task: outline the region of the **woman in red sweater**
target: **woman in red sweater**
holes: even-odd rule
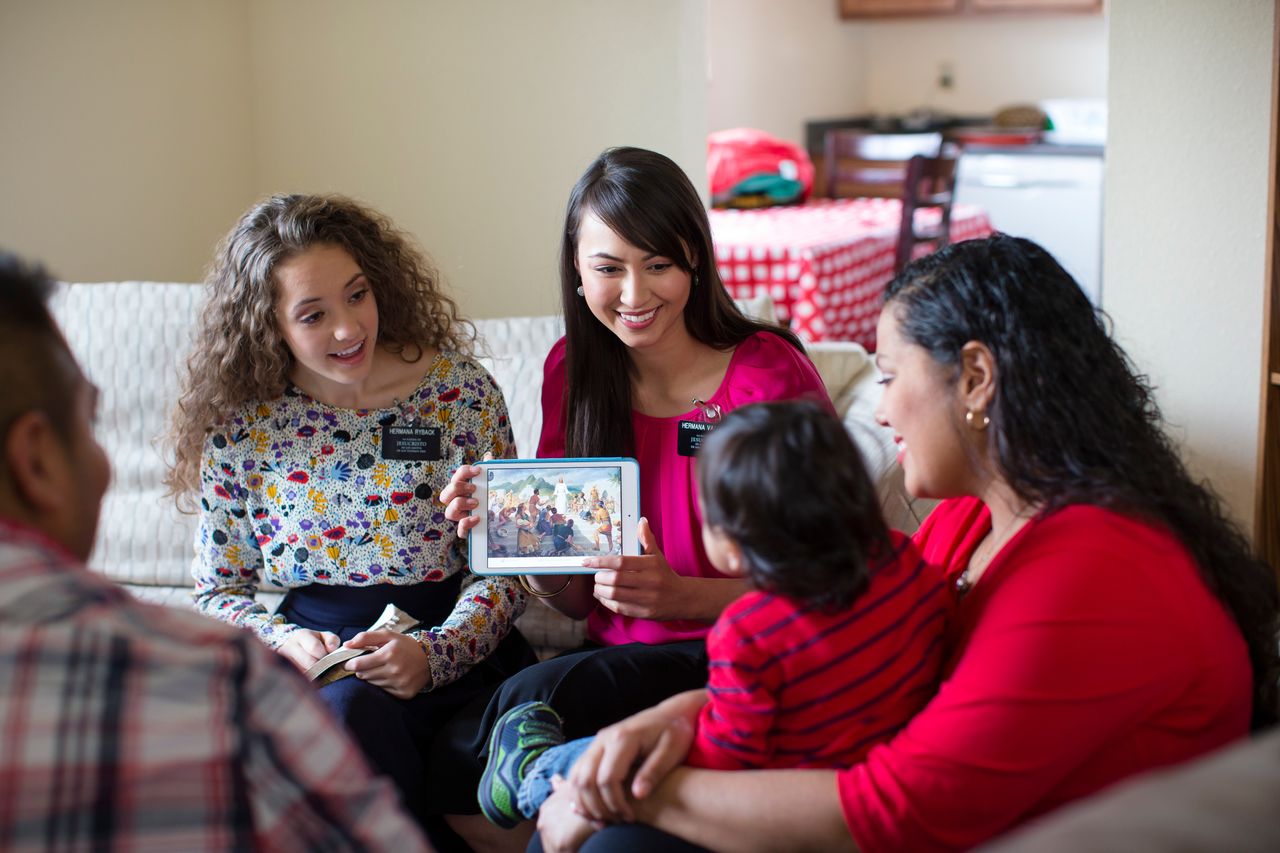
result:
[[[624,820],[590,836],[583,849],[744,849],[951,850],[972,847],[1019,824],[1128,776],[1202,755],[1276,719],[1276,581],[1206,487],[1192,479],[1165,433],[1151,389],[1107,333],[1101,317],[1058,263],[1035,243],[1003,235],[949,247],[912,265],[890,285],[878,330],[877,360],[886,386],[878,418],[893,428],[909,491],[944,500],[916,534],[917,545],[951,578],[959,606],[943,682],[935,699],[897,736],[846,771],[787,770],[723,773],[679,767],[703,694],[685,693],[603,732],[542,811],[539,827],[547,850],[577,849],[584,824],[568,818],[576,808],[601,821]],[[647,758],[628,786],[623,784],[637,755]]]

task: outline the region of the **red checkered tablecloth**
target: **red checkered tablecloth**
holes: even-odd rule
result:
[[[710,216],[717,263],[725,284],[734,298],[748,298],[767,294],[773,299],[779,318],[807,341],[850,340],[863,344],[870,352],[875,349],[875,328],[885,287],[892,277],[901,206],[897,199],[859,198],[815,201],[800,207],[781,207],[752,210],[711,210]],[[980,208],[956,204],[952,210],[951,242],[987,236],[993,232],[987,216]],[[939,211],[926,209],[917,212],[919,226],[937,222]]]

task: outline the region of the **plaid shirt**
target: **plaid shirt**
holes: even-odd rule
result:
[[[362,756],[293,667],[244,631],[192,613],[139,603],[36,532],[0,520],[0,850],[423,850],[427,846],[415,824],[401,812],[391,783],[373,776]]]

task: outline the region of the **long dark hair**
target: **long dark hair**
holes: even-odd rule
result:
[[[1193,479],[1165,431],[1152,387],[1109,334],[1100,311],[1095,310],[1071,276],[1048,252],[1029,240],[1000,235],[988,239],[958,243],[912,264],[887,287],[886,310],[892,311],[905,338],[929,351],[937,362],[959,368],[960,349],[971,340],[989,347],[997,364],[997,388],[988,412],[993,446],[1002,475],[1023,500],[1040,503],[1048,512],[1073,504],[1098,505],[1153,522],[1172,531],[1195,559],[1207,584],[1229,610],[1246,640],[1254,672],[1254,727],[1275,721],[1277,710],[1277,635],[1280,595],[1272,569],[1254,554],[1246,537],[1224,513],[1220,499],[1208,484]]]
[[[649,150],[625,147],[605,150],[587,169],[571,191],[567,207],[560,262],[562,297],[566,331],[566,448],[570,457],[632,454],[631,385],[632,364],[625,345],[593,315],[577,289],[581,282],[575,263],[581,218],[588,210],[629,243],[663,257],[697,278],[682,315],[688,330],[694,339],[720,350],[731,349],[759,331],[774,332],[802,351],[800,341],[789,331],[749,319],[739,311],[722,284],[716,266],[708,216],[689,178],[671,159]]]
[[[741,549],[751,585],[821,608],[847,608],[869,585],[873,564],[888,557],[892,546],[876,490],[849,433],[835,416],[814,401],[756,403],[733,410],[707,438],[698,453],[698,476],[704,521],[736,542]]]

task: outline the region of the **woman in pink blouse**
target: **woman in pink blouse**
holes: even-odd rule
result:
[[[830,406],[823,384],[794,334],[750,319],[737,309],[718,276],[707,214],[689,178],[666,156],[633,147],[606,150],[583,174],[569,198],[561,257],[561,284],[566,334],[552,349],[544,366],[543,421],[538,457],[633,456],[640,462],[643,555],[590,558],[596,574],[526,578],[530,591],[570,617],[588,620],[587,645],[508,679],[484,708],[461,714],[437,740],[439,797],[454,824],[472,841],[499,831],[480,816],[473,795],[487,756],[487,736],[494,721],[511,706],[537,699],[562,712],[568,737],[585,736],[676,693],[706,684],[705,635],[724,607],[745,591],[743,582],[717,573],[704,552],[696,494],[695,433],[735,408],[758,401],[810,398]],[[462,535],[471,527],[473,466],[465,466],[442,496]],[[529,826],[499,836],[497,843],[521,848]]]

